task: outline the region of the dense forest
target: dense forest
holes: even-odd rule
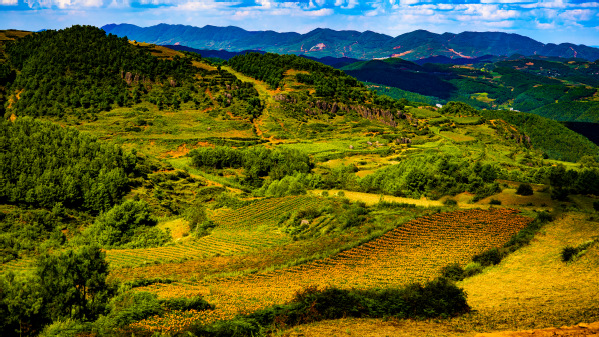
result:
[[[63,128],[55,124],[27,118],[19,118],[14,122],[0,120],[0,204],[28,205],[34,207],[52,208],[57,203],[62,203],[65,207],[85,210],[97,213],[108,209],[120,201],[129,188],[129,175],[139,173],[138,159],[133,153],[126,153],[120,148],[114,145],[101,142],[72,128]]]
[[[82,115],[109,109],[115,105],[121,106],[134,103],[154,87],[180,87],[192,81],[193,70],[190,59],[177,57],[172,60],[166,60],[151,56],[148,50],[130,44],[127,39],[105,34],[103,30],[90,26],[75,26],[61,31],[49,30],[27,36],[10,43],[6,47],[9,64],[19,72],[11,87],[13,92],[9,112],[15,112],[19,115],[39,116],[44,115],[61,116],[68,112]]]

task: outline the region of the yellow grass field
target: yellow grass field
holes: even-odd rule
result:
[[[382,195],[370,193],[357,192],[344,190],[327,190],[330,196],[338,195],[341,191],[344,197],[354,202],[357,201],[363,202],[367,205],[371,206],[377,204],[381,199],[388,202],[404,203],[408,204],[412,204],[417,206],[428,207],[434,207],[443,205],[441,201],[435,200],[429,200],[425,198],[417,199],[408,198],[391,196],[392,195]],[[309,191],[314,195],[322,195],[323,190],[313,190]]]

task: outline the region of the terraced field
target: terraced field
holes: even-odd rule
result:
[[[212,220],[218,225],[210,235],[163,247],[144,249],[120,249],[107,251],[107,258],[112,268],[156,263],[173,262],[194,259],[198,259],[222,255],[230,255],[283,244],[290,240],[289,235],[280,232],[276,226],[281,215],[303,206],[319,205],[319,198],[301,196],[291,196],[282,198],[264,199],[235,210],[231,210],[215,215]]]
[[[260,308],[286,302],[300,289],[310,286],[325,287],[331,285],[347,288],[379,288],[399,286],[412,282],[429,280],[439,275],[440,268],[451,262],[466,263],[475,254],[489,248],[502,245],[515,233],[526,226],[532,219],[517,214],[517,210],[503,209],[457,211],[449,213],[441,213],[413,220],[389,232],[378,239],[328,258],[289,268],[243,276],[200,281],[153,285],[140,290],[155,292],[162,297],[202,295],[211,303],[215,303],[218,309],[208,312],[197,312],[194,319],[206,322],[230,318],[240,312],[250,312]],[[156,317],[136,323],[137,327],[154,331],[165,329],[182,329],[181,324],[173,325],[175,312],[169,317]],[[188,320],[191,313],[181,313],[181,321]]]

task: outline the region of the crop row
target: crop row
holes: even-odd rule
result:
[[[163,247],[143,249],[119,249],[107,251],[107,258],[112,267],[116,268],[127,266],[163,262],[170,262],[203,258],[220,255],[229,255],[278,245],[289,241],[288,235],[282,233],[275,227],[281,215],[292,210],[310,205],[316,205],[320,202],[317,198],[301,196],[289,196],[289,197],[265,199],[241,208],[216,215],[212,219],[218,225],[209,235],[196,239],[190,239],[183,243]]]
[[[175,297],[194,294],[203,294],[208,301],[217,305],[217,309],[209,313],[197,312],[194,317],[204,322],[230,318],[237,313],[283,303],[291,299],[296,291],[309,286],[325,287],[330,286],[349,288],[374,288],[395,287],[418,281],[425,281],[438,276],[442,267],[453,262],[465,264],[476,254],[492,247],[500,246],[509,240],[511,236],[526,226],[532,219],[515,214],[517,211],[492,209],[490,210],[476,210],[442,213],[413,220],[368,243],[327,258],[291,268],[233,278],[205,281],[192,284],[176,283],[145,288],[144,290],[152,291],[163,297]],[[159,330],[171,327],[169,322],[159,317],[154,317],[137,323],[150,330]]]
[[[272,226],[276,225],[281,215],[299,208],[310,206],[318,206],[322,202],[318,198],[303,196],[290,196],[281,198],[265,199],[244,207],[212,217],[214,221],[226,227],[231,228],[260,225],[267,226]]]

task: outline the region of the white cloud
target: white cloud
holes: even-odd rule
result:
[[[310,11],[303,11],[303,15],[308,16],[319,17],[324,16],[328,16],[334,14],[334,10],[330,8],[322,8],[322,9]]]
[[[599,2],[587,2],[589,3],[571,4],[570,5],[570,6],[575,7],[590,8],[599,9]],[[599,15],[599,10],[598,13]]]
[[[267,9],[271,8],[272,6],[272,5],[271,1],[267,0],[256,0],[256,3],[262,7],[262,8]]]
[[[547,1],[535,2],[528,4],[523,4],[519,7],[526,8],[566,8],[569,4],[563,0],[549,0]]]
[[[420,0],[399,0],[400,4],[403,5],[414,5],[420,3]]]
[[[529,0],[480,0],[480,3],[485,4],[513,4],[530,3],[534,1]]]
[[[0,0],[0,5],[16,5],[18,4],[18,0]]]
[[[567,10],[557,15],[561,18],[566,20],[577,21],[585,21],[589,20],[592,16],[593,12],[591,10],[585,9],[577,9],[573,10]]]
[[[450,10],[454,9],[455,6],[452,4],[438,4],[437,7],[438,9],[443,10]]]
[[[346,5],[347,6],[343,6],[340,8],[347,9],[352,9],[358,6],[359,4],[359,0],[349,0]]]
[[[516,18],[520,15],[518,11],[514,10],[505,10],[500,8],[496,5],[482,4],[466,4],[457,7],[465,8],[464,13],[470,15],[476,16],[486,20],[495,21],[511,19]]]
[[[542,23],[538,21],[535,22],[536,28],[545,30],[546,29],[555,29],[556,25],[555,22],[546,23]]]

